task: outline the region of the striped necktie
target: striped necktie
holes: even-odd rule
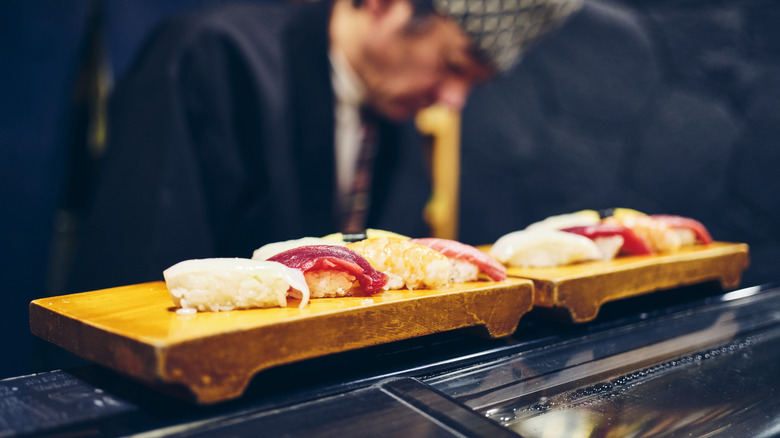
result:
[[[370,111],[363,109],[361,113],[361,134],[360,149],[356,165],[354,178],[342,211],[341,233],[363,233],[366,226],[366,221],[371,199],[371,187],[377,142],[377,121],[375,117]]]

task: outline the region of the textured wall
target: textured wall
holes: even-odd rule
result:
[[[695,217],[707,225],[717,240],[749,242],[754,262],[747,272],[743,284],[780,280],[780,175],[780,149],[776,144],[780,127],[780,32],[775,24],[780,17],[780,3],[770,0],[708,1],[614,1],[586,0],[584,9],[560,31],[529,52],[521,65],[513,73],[475,91],[464,114],[461,239],[472,244],[490,243],[503,234],[549,215],[587,208],[631,207],[650,213],[670,213]]]

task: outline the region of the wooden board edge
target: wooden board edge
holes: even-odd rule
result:
[[[511,335],[516,329],[522,316],[533,307],[533,284],[529,281],[515,281],[503,287],[440,295],[393,303],[368,305],[356,312],[344,312],[327,314],[320,318],[294,320],[271,327],[263,327],[236,334],[218,335],[179,343],[166,348],[161,355],[161,380],[186,386],[195,396],[197,404],[212,404],[240,397],[253,377],[259,372],[276,366],[332,354],[466,327],[483,326],[490,337],[503,337]],[[198,361],[191,360],[194,354],[200,355]],[[448,308],[446,316],[440,311]]]
[[[78,356],[126,375],[136,377],[145,381],[153,381],[159,373],[156,358],[156,347],[152,345],[117,335],[111,332],[102,330],[84,322],[54,311],[40,304],[40,300],[31,301],[29,306],[30,318],[30,329],[33,334],[66,350]],[[69,337],[57,336],[62,333],[70,333]],[[107,348],[97,349],[93,346],[104,346]]]
[[[714,281],[719,282],[723,291],[735,288],[740,284],[742,275],[750,262],[747,250],[726,253],[713,257],[699,259],[692,263],[688,260],[674,260],[646,266],[629,271],[617,271],[606,273],[601,276],[586,277],[569,280],[563,280],[555,284],[555,300],[552,307],[565,308],[569,313],[573,322],[578,323],[589,322],[596,318],[603,304],[618,300],[647,294],[662,290]]]

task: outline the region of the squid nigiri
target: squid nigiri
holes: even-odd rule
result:
[[[366,259],[356,252],[343,246],[333,245],[314,245],[299,247],[282,252],[271,257],[269,261],[278,262],[288,267],[302,270],[312,298],[333,297],[349,295],[367,295],[381,291],[383,286],[387,283],[387,276],[373,267]],[[354,287],[355,282],[359,283],[359,288]]]
[[[196,311],[225,311],[240,309],[286,306],[288,296],[300,299],[300,309],[307,304],[310,293],[303,275],[300,271],[275,262],[236,258],[187,259],[170,267],[163,272],[164,278],[172,300],[175,306]]]
[[[484,252],[470,245],[453,240],[438,238],[418,238],[410,240],[412,242],[424,245],[441,253],[450,259],[452,266],[450,277],[450,281],[455,282],[460,282],[473,281],[477,279],[480,271],[484,273],[494,281],[502,281],[506,279],[506,267]]]
[[[500,262],[508,266],[521,267],[551,267],[593,260],[602,259],[602,254],[598,246],[590,239],[584,236],[557,230],[520,230],[503,235],[490,247],[489,254]]]

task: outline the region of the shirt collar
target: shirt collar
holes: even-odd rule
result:
[[[350,65],[342,51],[334,48],[330,48],[329,57],[332,69],[331,80],[335,96],[338,102],[348,105],[358,107],[364,101],[366,93],[365,86]]]

